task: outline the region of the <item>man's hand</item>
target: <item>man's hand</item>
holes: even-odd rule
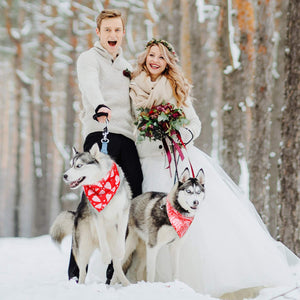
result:
[[[109,122],[111,118],[111,110],[109,108],[105,107],[101,107],[97,112],[98,113],[107,113],[108,115],[107,117],[105,116],[97,117],[97,121],[101,123],[105,123],[106,121],[106,117],[108,120]]]

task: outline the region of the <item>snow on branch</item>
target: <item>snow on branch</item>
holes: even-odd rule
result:
[[[101,12],[104,8],[101,1],[99,0],[95,0],[94,3],[95,7],[96,5],[96,10],[100,12],[100,10]]]
[[[89,15],[96,16],[98,14],[97,11],[94,10],[87,7],[88,6],[81,5],[81,4],[77,2],[73,2],[73,6],[78,9],[82,12],[86,13],[87,14],[91,14]]]
[[[70,57],[70,56],[62,54],[60,50],[60,49],[55,48],[53,51],[54,58],[55,57],[59,59],[67,64],[72,64],[73,62],[73,61]]]
[[[111,1],[111,6],[114,6],[120,8],[120,7],[125,8],[126,8],[130,7],[130,3],[127,2],[129,1]]]
[[[17,69],[16,72],[17,75],[20,79],[25,85],[31,85],[33,82],[33,80],[28,77],[22,70]]]
[[[273,34],[272,41],[274,42],[273,53],[273,59],[272,70],[272,74],[275,79],[279,79],[280,77],[280,75],[278,71],[277,70],[277,66],[278,66],[277,62],[278,58],[278,51],[280,39],[280,35],[279,33],[275,31]]]
[[[219,7],[215,5],[210,5],[206,4],[204,0],[197,0],[196,3],[198,14],[198,20],[200,23],[204,23],[206,19],[213,19],[217,17],[219,13]]]
[[[150,14],[150,15],[155,23],[159,21],[159,16],[156,11],[154,5],[153,1],[148,1],[147,6],[148,10]]]
[[[80,19],[81,21],[82,22],[88,25],[92,28],[94,28],[96,26],[95,21],[92,20],[85,15],[82,15]]]
[[[153,30],[154,24],[151,20],[147,19],[144,22],[146,26],[146,32],[147,40],[148,40],[152,39],[153,35]]]
[[[232,0],[228,0],[228,22],[229,40],[229,47],[231,54],[233,67],[234,69],[238,69],[240,65],[239,59],[241,51],[240,51],[239,47],[235,44],[234,40],[234,36],[235,32],[234,27],[232,23],[232,16],[233,12],[232,7]]]
[[[21,34],[19,30],[20,29],[12,28],[11,30],[11,34],[14,39],[16,40],[20,40],[21,38]]]
[[[9,47],[0,45],[0,52],[10,54],[15,54],[16,52],[16,51],[15,47]]]
[[[133,29],[132,28],[133,19],[133,15],[129,15],[127,21],[126,29],[125,33],[126,35],[127,45],[132,53],[135,53],[136,51],[136,50],[132,33]]]
[[[61,13],[71,17],[73,14],[72,9],[71,11],[70,3],[69,1],[63,2],[59,1],[56,5],[57,5],[58,11],[61,12]]]
[[[48,29],[47,30],[46,28],[45,33],[50,39],[51,37],[53,41],[57,44],[63,48],[67,51],[72,51],[73,49],[73,47],[69,44],[64,41],[55,35],[54,35],[52,31]]]

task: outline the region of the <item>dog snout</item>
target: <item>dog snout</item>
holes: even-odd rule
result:
[[[68,179],[68,175],[66,174],[64,174],[63,177],[66,181]]]
[[[199,205],[199,201],[198,200],[194,200],[193,203],[194,206],[198,206]]]

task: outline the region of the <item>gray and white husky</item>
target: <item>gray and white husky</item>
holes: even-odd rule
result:
[[[128,221],[131,196],[131,191],[121,168],[117,166],[120,179],[120,184],[114,196],[103,210],[99,212],[93,207],[83,192],[82,199],[76,211],[77,212],[66,211],[62,212],[55,220],[50,230],[50,235],[54,241],[60,243],[65,236],[72,233],[72,251],[79,269],[79,283],[84,283],[86,277],[87,267],[90,258],[93,252],[96,248],[100,248],[103,264],[109,264],[112,259],[114,267],[115,274],[120,282],[124,285],[130,284],[123,271],[122,267],[122,263],[125,253],[125,237]],[[100,152],[96,143],[89,152],[83,152],[79,153],[73,148],[74,156],[71,162],[71,168],[64,175],[64,180],[73,189],[86,185],[92,185],[99,181],[106,176],[112,167],[113,161],[109,156]]]
[[[136,250],[138,261],[138,266],[136,276],[138,281],[144,279],[144,272],[146,266],[146,280],[152,282],[155,280],[155,272],[156,260],[158,253],[162,246],[169,244],[170,253],[172,265],[172,274],[173,279],[178,279],[179,265],[179,258],[181,246],[186,236],[181,237],[181,239],[171,224],[167,211],[166,205],[168,198],[169,203],[175,210],[175,211],[188,218],[194,217],[205,195],[204,180],[205,180],[204,171],[200,169],[196,177],[191,177],[188,168],[186,168],[177,182],[173,187],[169,194],[156,192],[147,192],[133,199],[131,204],[128,228],[128,235],[126,239],[126,251],[123,268],[128,270],[128,264],[132,257],[132,253]],[[145,248],[146,250],[146,260],[145,257]]]

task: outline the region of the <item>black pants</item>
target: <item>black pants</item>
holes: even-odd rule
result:
[[[121,167],[130,186],[132,193],[133,197],[139,196],[142,192],[142,186],[143,176],[139,159],[137,151],[134,142],[130,139],[120,134],[109,133],[108,136],[109,141],[107,149],[108,153],[115,162]],[[101,147],[102,132],[93,132],[88,135],[84,143],[84,151],[89,151],[96,142],[99,146],[100,151]],[[79,278],[79,269],[75,260],[72,250],[71,251],[68,272],[69,279],[75,277]]]

